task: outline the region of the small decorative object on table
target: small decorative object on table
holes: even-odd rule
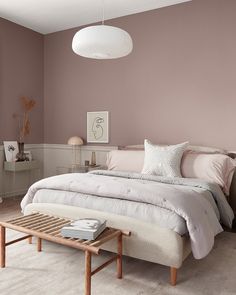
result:
[[[4,146],[4,147],[6,159],[7,162],[15,162],[16,160],[16,155],[17,155],[19,151],[17,143],[17,141],[5,141],[3,142]]]
[[[13,118],[14,118],[18,119],[19,131],[19,140],[18,144],[19,150],[18,154],[16,155],[17,161],[24,161],[26,160],[26,156],[24,152],[24,141],[26,136],[30,134],[30,126],[29,113],[34,107],[36,103],[34,99],[31,99],[27,97],[24,96],[20,98],[21,105],[23,109],[23,115],[21,114],[13,114]]]
[[[26,160],[26,154],[24,152],[24,142],[18,142],[18,147],[19,151],[16,156],[17,162],[27,161]]]
[[[24,151],[26,159],[26,161],[32,161],[33,159],[33,157],[31,151]]]
[[[106,226],[106,220],[101,220],[90,218],[86,218],[82,219],[79,219],[74,221],[68,225],[64,226],[61,230],[61,234],[63,237],[76,238],[88,240],[94,240],[105,230]]]

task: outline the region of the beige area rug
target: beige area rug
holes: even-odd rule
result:
[[[157,294],[164,295],[210,295],[214,294],[221,295],[230,295],[236,294],[236,234],[232,233],[224,232],[217,237],[215,246],[210,255],[204,259],[198,260],[189,257],[178,272],[178,285],[174,287],[169,286],[169,269],[163,266],[126,257],[124,259],[124,278],[121,280],[116,279],[115,264],[113,264],[96,275],[92,279],[92,295],[153,295]],[[43,252],[40,253],[36,252],[35,239],[31,246],[25,241],[9,246],[7,250],[7,267],[4,269],[0,269],[0,295],[83,295],[84,293],[84,257],[83,253],[76,250],[46,242],[43,242]],[[102,257],[95,257],[93,261],[95,266],[110,255],[106,251]]]

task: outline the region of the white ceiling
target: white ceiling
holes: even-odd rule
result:
[[[185,2],[192,1],[190,0],[0,0],[0,17],[4,18],[44,34],[67,29],[100,21],[102,16],[102,3],[105,2],[105,19],[110,19],[132,14]]]

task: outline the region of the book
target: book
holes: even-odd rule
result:
[[[105,230],[106,226],[106,220],[101,220],[90,218],[85,218],[83,219],[79,219],[72,222],[68,225],[64,226],[61,230],[61,235],[64,237],[77,238],[87,240],[94,240]]]

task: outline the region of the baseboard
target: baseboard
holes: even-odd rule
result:
[[[23,189],[21,190],[17,190],[8,192],[0,193],[0,198],[4,198],[13,197],[24,195],[27,193],[27,189]]]

